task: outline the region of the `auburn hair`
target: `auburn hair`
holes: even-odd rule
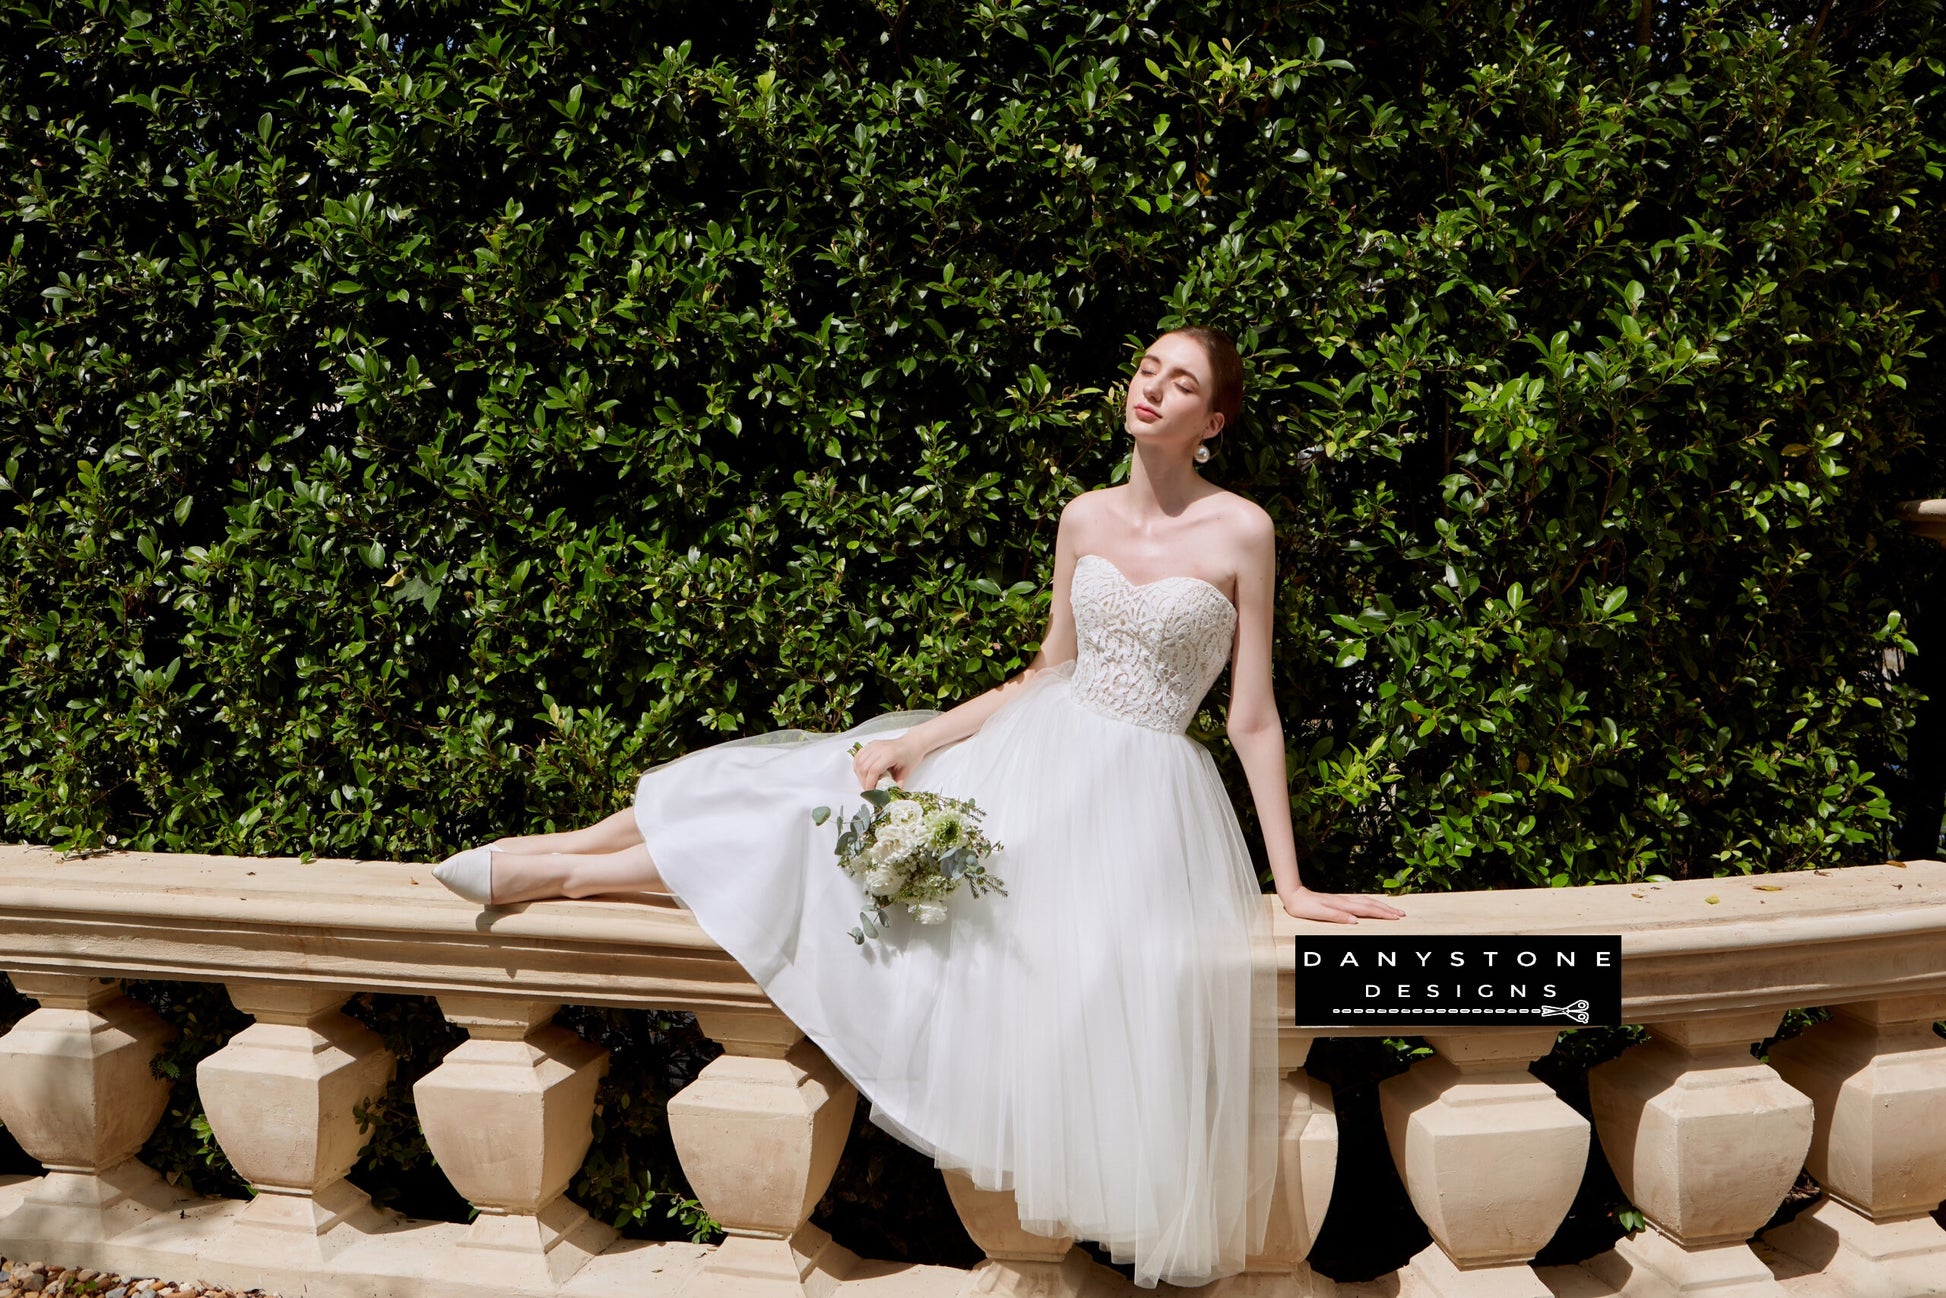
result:
[[[1243,406],[1244,366],[1234,340],[1220,329],[1201,325],[1186,325],[1170,332],[1189,337],[1202,347],[1211,364],[1213,389],[1210,395],[1211,408],[1224,416],[1223,432],[1232,430],[1241,416]]]

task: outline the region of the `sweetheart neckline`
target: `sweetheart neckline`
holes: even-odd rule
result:
[[[1140,590],[1174,581],[1184,581],[1199,585],[1213,592],[1234,614],[1236,610],[1234,603],[1219,587],[1203,578],[1191,575],[1172,575],[1138,583],[1129,578],[1113,561],[1100,554],[1090,553],[1077,557],[1077,564],[1084,559],[1094,559],[1104,564],[1131,589]]]

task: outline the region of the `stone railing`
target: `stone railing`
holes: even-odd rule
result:
[[[0,1040],[0,1120],[47,1172],[0,1188],[0,1253],[120,1272],[331,1296],[1004,1294],[1114,1296],[1133,1287],[1075,1247],[1020,1230],[1010,1198],[948,1179],[952,1199],[987,1260],[970,1272],[859,1259],[807,1220],[837,1165],[856,1098],[851,1087],[680,910],[619,900],[542,903],[481,914],[408,864],[115,854],[63,861],[45,848],[0,846],[0,969],[38,1006]],[[1304,1263],[1330,1201],[1339,1139],[1329,1090],[1302,1069],[1316,1033],[1284,1028],[1280,1179],[1269,1244],[1247,1272],[1209,1288],[1224,1298],[1321,1294],[1528,1298],[1611,1295],[1919,1295],[1946,1288],[1946,1234],[1931,1216],[1946,1194],[1946,1044],[1932,1028],[1946,1013],[1946,864],[1920,861],[1842,871],[1666,884],[1415,897],[1395,933],[1620,933],[1625,1014],[1648,1038],[1589,1074],[1592,1123],[1528,1071],[1556,1039],[1551,1027],[1425,1028],[1434,1053],[1380,1087],[1385,1132],[1409,1197],[1435,1241],[1398,1274],[1336,1287]],[[728,1233],[720,1247],[621,1240],[564,1195],[585,1151],[604,1052],[550,1020],[562,1004],[689,1009],[725,1051],[669,1103],[669,1127],[694,1193]],[[469,1037],[413,1088],[418,1118],[441,1170],[479,1212],[470,1226],[407,1220],[377,1210],[347,1178],[363,1142],[352,1109],[385,1087],[394,1064],[379,1038],[339,1011],[348,996],[366,990],[428,994]],[[215,1138],[257,1192],[249,1201],[185,1198],[134,1157],[161,1116],[167,1089],[149,1067],[168,1029],[119,990],[122,978],[218,981],[255,1022],[198,1065],[197,1080]],[[1575,1268],[1530,1266],[1565,1218],[1594,1141],[1649,1226]],[[1753,1241],[1807,1164],[1824,1195],[1789,1224]],[[1787,1008],[1830,1005],[1831,1018],[1757,1059]],[[1281,1021],[1296,1022],[1290,948],[1285,944]]]

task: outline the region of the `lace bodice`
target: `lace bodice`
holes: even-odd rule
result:
[[[1078,646],[1073,678],[1074,698],[1093,710],[1151,729],[1183,733],[1230,655],[1236,620],[1235,608],[1219,589],[1200,578],[1177,576],[1135,585],[1108,559],[1092,554],[1079,557],[1073,574],[1071,596]]]

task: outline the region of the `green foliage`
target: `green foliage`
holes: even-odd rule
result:
[[[350,1180],[371,1195],[375,1204],[426,1220],[470,1221],[474,1209],[453,1190],[440,1173],[417,1122],[412,1087],[422,1077],[436,1068],[446,1053],[466,1039],[466,1031],[444,1019],[436,1003],[428,998],[366,993],[351,998],[343,1012],[377,1034],[395,1058],[394,1075],[383,1093],[353,1110],[361,1132],[368,1133]]]
[[[561,1012],[556,1021],[611,1051],[610,1068],[597,1093],[594,1144],[569,1190],[576,1201],[632,1236],[718,1242],[721,1228],[689,1193],[665,1125],[667,1104],[721,1049],[699,1032],[692,1015],[573,1007]]]
[[[162,1172],[171,1183],[191,1193],[239,1198],[253,1193],[231,1166],[205,1117],[196,1085],[196,1065],[251,1023],[250,1017],[235,1009],[220,985],[141,980],[126,984],[127,995],[155,1011],[174,1031],[150,1067],[155,1074],[171,1083],[167,1109],[138,1156]]]
[[[1118,473],[1114,388],[1143,338],[1184,317],[1230,325],[1252,353],[1252,414],[1220,457],[1221,474],[1276,515],[1285,553],[1278,680],[1292,731],[1299,838],[1321,879],[1399,889],[1582,881],[1845,863],[1880,851],[1884,769],[1910,702],[1881,678],[1910,549],[1886,522],[1894,498],[1944,486],[1917,433],[1933,399],[1921,343],[1938,318],[1939,46],[1866,28],[1809,40],[1790,9],[1693,8],[1638,50],[1631,17],[1555,25],[1543,9],[1390,16],[989,2],[880,11],[801,2],[628,10],[596,0],[388,8],[8,0],[17,52],[0,72],[4,342],[0,635],[13,705],[0,722],[0,823],[8,837],[61,844],[422,857],[495,833],[584,822],[618,805],[639,769],[724,733],[849,723],[889,705],[948,703],[1002,679],[1032,652],[1058,503]]]
[[[409,0],[361,9],[308,0],[0,0],[0,671],[0,836],[64,846],[429,859],[471,840],[585,823],[623,804],[640,769],[717,737],[779,726],[835,728],[891,707],[948,704],[1005,678],[1034,652],[1059,504],[1126,471],[1115,389],[1149,335],[1190,318],[1230,327],[1250,354],[1250,411],[1211,468],[1279,521],[1278,689],[1288,724],[1298,838],[1318,882],[1399,890],[1590,882],[1844,864],[1878,856],[1911,692],[1884,678],[1920,550],[1889,521],[1896,500],[1946,491],[1938,428],[1944,45],[1925,5],[1716,4],[1640,5],[1281,6],[1056,0],[615,4],[610,0]],[[631,1096],[608,1102],[583,1189],[610,1218],[702,1231]],[[397,1103],[375,1107],[370,1176],[408,1178],[426,1167]],[[207,1141],[160,1160],[197,1179],[222,1175]]]

